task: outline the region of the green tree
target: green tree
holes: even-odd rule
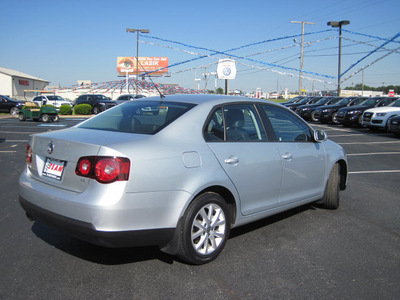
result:
[[[224,88],[219,87],[219,89],[218,87],[216,91],[217,93],[218,94],[224,94],[225,93],[223,89]]]

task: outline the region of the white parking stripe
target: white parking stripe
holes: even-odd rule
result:
[[[361,156],[378,155],[393,155],[400,154],[400,152],[379,152],[377,153],[359,153],[347,154],[347,156]]]
[[[344,145],[357,145],[368,144],[366,145],[371,144],[393,144],[400,143],[400,139],[399,141],[393,141],[381,142],[383,141],[379,142],[353,142],[343,143],[339,143],[337,144]]]
[[[360,171],[348,172],[348,174],[369,174],[386,173],[400,173],[400,170],[379,170],[375,171]]]

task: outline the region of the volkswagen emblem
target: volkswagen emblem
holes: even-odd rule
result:
[[[52,141],[50,141],[47,146],[47,152],[48,154],[52,154],[54,150],[54,145]]]

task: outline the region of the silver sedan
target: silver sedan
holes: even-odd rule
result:
[[[26,150],[26,168],[20,178],[20,203],[30,219],[45,223],[80,239],[99,245],[110,247],[157,245],[161,250],[193,264],[204,264],[216,258],[225,246],[231,229],[310,202],[319,202],[328,209],[336,209],[339,205],[339,192],[347,187],[347,160],[343,148],[328,139],[323,131],[315,130],[287,108],[272,102],[238,97],[211,95],[172,95],[164,98],[154,97],[129,102],[115,107],[71,128],[31,136]]]

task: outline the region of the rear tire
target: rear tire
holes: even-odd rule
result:
[[[12,107],[10,110],[10,114],[13,115],[18,115],[19,111],[20,110],[16,107]]]
[[[339,207],[340,197],[339,193],[340,189],[340,173],[339,171],[340,167],[338,163],[336,163],[332,169],[325,190],[324,195],[321,202],[322,202],[323,207],[327,209],[336,209]]]
[[[178,255],[181,259],[189,263],[197,265],[208,263],[217,258],[223,249],[229,236],[230,228],[230,215],[228,207],[226,203],[222,197],[215,193],[209,192],[199,196],[190,204],[183,217],[180,230],[180,245]]]

